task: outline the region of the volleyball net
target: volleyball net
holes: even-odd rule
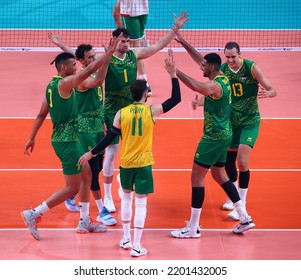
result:
[[[150,0],[148,18],[146,28],[146,35],[151,44],[159,40],[171,27],[174,22],[174,12],[178,17],[182,10],[187,11],[189,15],[189,20],[181,30],[182,36],[197,49],[206,50],[222,50],[227,41],[237,41],[243,50],[277,50],[282,51],[301,50],[301,0],[184,0]],[[0,51],[47,51],[57,49],[48,38],[47,33],[49,31],[60,36],[64,43],[74,48],[81,43],[88,43],[97,48],[101,48],[108,43],[113,31],[116,28],[112,14],[116,0],[20,0],[16,1],[2,0],[0,12]],[[174,40],[167,47],[182,49],[179,44]]]

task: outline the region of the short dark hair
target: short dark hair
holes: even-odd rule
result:
[[[240,48],[237,42],[231,41],[229,42],[225,45],[224,52],[227,48],[229,50],[234,48],[237,49],[238,54],[240,54]]]
[[[142,99],[143,95],[147,90],[147,84],[146,80],[141,79],[137,79],[139,80],[136,80],[131,84],[130,89],[132,95],[133,101],[140,101]]]
[[[79,59],[84,59],[84,55],[86,51],[87,52],[93,49],[93,46],[89,44],[79,44],[77,48],[75,53],[76,57],[79,61]]]
[[[215,66],[216,70],[219,70],[221,65],[221,63],[222,61],[220,56],[216,53],[210,53],[206,55],[205,54],[204,58],[207,62],[207,63]]]
[[[123,37],[128,38],[130,38],[130,34],[128,30],[124,28],[119,28],[115,29],[112,33],[113,38],[114,37],[118,37],[122,32],[123,36]]]
[[[76,57],[73,54],[65,52],[63,52],[56,56],[56,57],[50,64],[56,63],[55,64],[55,66],[57,70],[59,70],[59,66],[64,63],[68,60],[70,59],[74,59]]]

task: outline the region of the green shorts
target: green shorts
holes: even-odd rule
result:
[[[106,127],[108,131],[113,125],[113,123],[115,115],[108,113],[107,112],[104,116]],[[119,142],[119,136],[118,136],[110,143],[113,144],[118,144]]]
[[[139,168],[124,168],[120,167],[120,177],[122,188],[125,189],[133,191],[138,194],[145,194],[152,193],[154,192],[154,188],[152,170],[152,166],[150,165],[151,166],[147,166]]]
[[[84,152],[80,142],[52,142],[52,145],[56,154],[59,158],[62,164],[63,173],[66,175],[71,175],[80,173],[82,171],[81,167],[78,163],[78,161],[80,157]]]
[[[79,139],[85,153],[93,149],[96,145],[104,136],[104,132],[101,132],[97,133],[78,133]],[[98,153],[100,154],[104,154],[104,150],[100,152]]]
[[[230,147],[236,149],[240,144],[244,144],[249,146],[253,148],[258,137],[259,130],[260,124],[258,123],[259,124],[242,127],[240,127],[232,126],[233,136],[232,141]]]
[[[198,145],[194,158],[194,162],[201,166],[210,167],[216,165],[221,166],[219,167],[224,166],[226,161],[228,149],[232,139],[231,137],[226,139],[222,140],[215,141],[207,139],[202,138]]]
[[[123,26],[129,31],[131,40],[138,40],[142,39],[145,35],[145,29],[147,21],[148,15],[146,15],[148,14],[134,17],[127,17],[123,16],[122,18]]]

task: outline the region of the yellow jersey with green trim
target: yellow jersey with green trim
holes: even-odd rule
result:
[[[120,113],[121,125],[121,135],[122,143],[121,141],[120,160],[120,166],[124,168],[138,168],[154,164],[154,159],[152,151],[152,147],[154,122],[152,117],[151,106],[138,103],[134,103],[130,105],[121,109]]]

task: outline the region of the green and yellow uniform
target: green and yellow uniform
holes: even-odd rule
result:
[[[223,75],[218,75],[212,80],[219,84],[222,90],[222,94],[218,99],[211,96],[205,96],[204,107],[204,134],[198,146],[194,159],[197,164],[207,166],[209,167],[216,164],[224,164],[226,160],[227,151],[231,142],[232,136],[232,131],[230,121],[231,105],[231,89],[229,81],[227,77]]]
[[[110,60],[110,61],[105,81],[105,97],[104,110],[105,122],[108,130],[111,128],[113,123],[114,117],[118,110],[129,105],[133,102],[132,97],[130,91],[130,85],[136,80],[137,74],[137,61],[135,53],[131,49],[125,55],[124,59],[120,59],[113,55]],[[117,137],[111,144],[118,144],[118,139]]]
[[[154,123],[151,111],[151,107],[138,103],[134,103],[121,109],[120,113],[121,119],[121,127],[122,143],[120,153],[120,174],[123,184],[123,188],[133,190],[133,185],[135,185],[135,191],[139,194],[153,193],[153,181],[151,165],[154,164],[154,160],[152,150],[153,133]]]
[[[242,59],[242,64],[239,70],[235,72],[229,67],[227,63],[222,64],[221,70],[228,78],[231,84],[232,93],[231,116],[231,121],[233,132],[233,138],[230,148],[237,148],[241,144],[245,144],[253,147],[257,138],[260,124],[260,116],[257,99],[258,91],[258,81],[253,78],[251,71],[255,64],[253,61]]]
[[[58,85],[62,77],[55,75],[46,88],[46,98],[48,105],[50,115],[53,125],[53,132],[51,137],[52,145],[57,155],[60,159],[62,163],[63,173],[68,175],[80,173],[81,172],[81,168],[78,162],[79,157],[84,153],[80,143],[78,135],[78,108],[74,89],[71,93],[70,96],[66,98],[61,96],[58,90]]]
[[[82,145],[85,152],[91,150],[104,136],[104,124],[103,101],[103,91],[102,86],[97,86],[97,87],[84,90],[75,89],[77,99],[78,109],[78,129],[80,141]],[[97,74],[95,73],[90,76],[94,76]],[[103,155],[104,151],[101,152]]]

